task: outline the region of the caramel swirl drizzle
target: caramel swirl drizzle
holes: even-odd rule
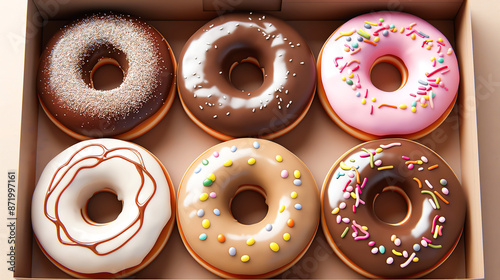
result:
[[[155,195],[157,188],[157,184],[153,177],[147,169],[140,153],[136,149],[122,147],[110,149],[101,144],[90,144],[80,149],[71,156],[67,162],[57,169],[52,178],[49,186],[46,192],[44,203],[44,214],[57,228],[57,237],[60,243],[65,245],[86,247],[92,251],[97,255],[108,255],[118,250],[130,241],[142,228],[144,218],[145,210],[150,201]],[[93,168],[106,161],[117,158],[124,160],[134,165],[141,179],[141,183],[135,198],[135,203],[138,209],[138,215],[127,225],[119,232],[109,237],[91,242],[79,240],[70,234],[69,230],[60,219],[59,210],[59,205],[62,194],[69,188],[80,171]],[[97,248],[99,245],[111,242],[123,234],[130,236],[122,243],[116,245],[111,249],[101,253]],[[153,187],[152,193],[145,199],[139,199],[140,194],[143,192],[148,177],[151,182]],[[84,156],[78,159],[78,156],[82,151],[95,148],[100,148],[101,152],[94,155]],[[133,154],[138,158],[135,159],[125,157],[114,152],[124,150]],[[54,215],[49,214],[49,209],[52,205],[50,201],[52,196],[56,196],[53,206]],[[81,162],[91,159],[97,160],[94,164],[87,165]],[[71,171],[75,168],[77,168],[75,172],[71,175]],[[69,182],[65,177],[70,175]],[[133,231],[132,235],[127,232]],[[81,163],[83,165],[78,167]]]

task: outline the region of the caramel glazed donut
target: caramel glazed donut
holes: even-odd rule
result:
[[[230,278],[265,278],[274,276],[288,269],[302,257],[313,240],[319,223],[319,196],[317,186],[311,173],[298,158],[285,148],[271,141],[251,138],[241,138],[216,145],[203,153],[191,165],[183,177],[178,192],[178,205],[177,220],[181,237],[190,254],[204,267],[218,276]],[[265,198],[269,209],[265,218],[259,222],[248,225],[240,223],[233,218],[231,210],[232,199],[240,192],[248,189],[261,193]]]
[[[321,199],[322,205],[321,220],[325,235],[334,251],[346,264],[359,273],[367,277],[395,278],[420,277],[430,272],[439,266],[450,256],[460,239],[465,219],[466,205],[465,197],[459,181],[454,173],[444,160],[425,146],[405,139],[385,139],[368,142],[357,146],[347,152],[334,164],[324,182]],[[391,205],[376,202],[378,196],[388,191],[394,191],[406,200],[407,210],[406,216],[399,222],[386,222],[374,212],[381,207],[391,212]]]
[[[174,225],[175,197],[172,183],[166,170],[156,157],[140,146],[116,139],[100,139],[80,142],[68,148],[49,162],[40,177],[32,198],[32,225],[36,240],[44,253],[54,264],[65,272],[75,277],[88,278],[116,278],[129,276],[148,265],[160,252],[169,238]],[[122,210],[115,220],[107,223],[99,223],[90,219],[87,213],[87,203],[92,196],[100,192],[110,192],[115,194],[122,203]]]
[[[184,110],[197,125],[213,136],[221,140],[227,140],[240,137],[255,137],[273,139],[286,133],[295,127],[305,116],[313,100],[316,84],[316,70],[314,57],[305,40],[285,22],[267,15],[251,13],[249,14],[228,14],[212,20],[199,29],[186,43],[180,55],[178,89]],[[252,91],[238,89],[231,83],[231,74],[234,67],[244,62],[256,64],[263,71],[263,83],[259,88]]]
[[[125,15],[99,14],[82,19],[62,28],[51,38],[42,54],[38,72],[37,86],[38,96],[42,107],[53,123],[69,135],[80,140],[102,137],[111,137],[129,140],[142,135],[154,126],[165,116],[174,100],[176,64],[172,51],[163,36],[150,25],[138,19]],[[113,64],[123,71],[123,82],[116,88],[109,90],[96,90],[93,84],[93,73],[104,64]]]

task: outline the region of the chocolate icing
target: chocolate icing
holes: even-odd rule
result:
[[[442,158],[423,145],[404,139],[384,139],[369,142],[359,145],[347,152],[334,164],[324,182],[322,193],[322,223],[325,234],[337,255],[353,269],[368,277],[382,277],[397,278],[422,276],[428,273],[444,262],[455,247],[462,233],[466,210],[466,202],[461,185],[455,174]],[[374,200],[386,187],[393,188],[409,198],[410,212],[404,220],[397,224],[391,224],[381,221],[374,213]],[[438,235],[434,238],[432,225],[444,226],[441,230],[442,236]],[[355,226],[354,222],[360,226],[366,226],[369,237],[365,239],[366,233]],[[353,207],[356,203],[355,197],[358,191],[360,200],[354,214]],[[422,237],[429,239],[432,243],[426,247]],[[380,148],[391,143],[400,143],[391,147]],[[392,265],[386,263],[390,256],[393,261]],[[344,209],[338,209],[342,202],[346,204]],[[439,209],[434,209],[432,203],[439,204]],[[374,153],[372,160],[368,155],[367,151]],[[338,222],[338,217],[350,219]],[[377,205],[377,207],[390,207],[390,205]],[[355,227],[359,233],[353,237]],[[445,179],[447,183],[443,186],[441,179]],[[354,195],[349,194],[350,186]],[[445,203],[439,196],[445,199],[449,204]],[[431,248],[440,244],[441,248]],[[445,222],[438,217],[445,217]],[[416,263],[412,256],[418,258]],[[347,233],[342,237],[347,227]]]
[[[153,27],[138,19],[129,16],[98,14],[76,21],[62,28],[51,38],[41,56],[38,74],[37,85],[38,96],[47,114],[58,121],[61,125],[78,134],[90,137],[112,137],[128,132],[158,112],[166,102],[175,81],[175,60],[165,39]],[[124,74],[124,81],[119,87],[109,90],[97,90],[92,88],[91,75],[95,65],[101,60],[107,58],[115,59]]]
[[[293,125],[308,110],[314,94],[316,74],[314,58],[305,40],[285,22],[267,15],[251,14],[229,14],[212,20],[199,29],[187,42],[180,55],[178,89],[184,108],[193,120],[207,131],[214,130],[230,137],[264,137]],[[230,69],[234,62],[239,63],[248,58],[255,58],[264,74],[263,84],[257,89],[252,91],[238,89],[230,82]]]

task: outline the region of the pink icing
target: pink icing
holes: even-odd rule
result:
[[[328,102],[337,115],[348,125],[375,136],[402,135],[420,132],[438,120],[447,110],[456,97],[459,81],[459,71],[456,56],[450,43],[441,32],[427,22],[413,15],[397,12],[384,12],[365,14],[351,19],[334,32],[324,45],[320,62],[321,79]],[[390,54],[403,61],[408,71],[407,83],[394,92],[385,92],[375,87],[370,80],[370,68],[376,59]],[[371,38],[362,37],[358,32]],[[358,41],[359,36],[366,41]],[[371,28],[365,28],[366,23]]]

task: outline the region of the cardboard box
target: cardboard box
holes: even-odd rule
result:
[[[22,279],[45,278],[69,278],[48,261],[34,242],[31,229],[30,212],[31,195],[41,172],[46,163],[55,155],[76,141],[57,129],[47,118],[39,107],[35,89],[35,82],[38,60],[43,44],[57,28],[85,13],[111,10],[140,16],[156,27],[165,37],[177,55],[190,35],[208,20],[225,12],[243,10],[264,11],[288,21],[305,37],[316,57],[324,42],[332,32],[346,20],[356,15],[376,10],[398,10],[411,13],[428,20],[435,25],[454,43],[461,69],[461,82],[458,101],[453,111],[444,123],[432,133],[418,141],[433,149],[445,158],[460,178],[468,199],[466,224],[463,237],[458,247],[449,260],[427,278],[459,278],[476,279],[484,276],[480,192],[471,25],[468,1],[453,0],[389,1],[292,0],[270,1],[220,0],[108,1],[104,0],[26,0],[26,30],[24,39],[24,79],[22,92],[12,92],[22,97],[11,98],[9,111],[20,112],[20,123],[12,123],[16,144],[19,149],[19,157],[12,159],[15,165],[10,167],[17,172],[17,209],[15,255],[16,261],[15,278]],[[328,117],[316,98],[308,114],[301,124],[289,133],[275,140],[299,156],[309,167],[316,179],[319,189],[330,167],[343,152],[360,142],[339,129]],[[183,111],[177,97],[171,110],[159,125],[143,136],[133,141],[147,148],[160,158],[171,175],[176,189],[186,168],[203,151],[219,141],[206,134],[189,120]],[[154,262],[137,274],[135,278],[215,278],[195,262],[184,248],[176,228],[163,251]],[[290,278],[362,278],[338,260],[325,242],[321,229],[306,255],[291,269],[277,277]]]

